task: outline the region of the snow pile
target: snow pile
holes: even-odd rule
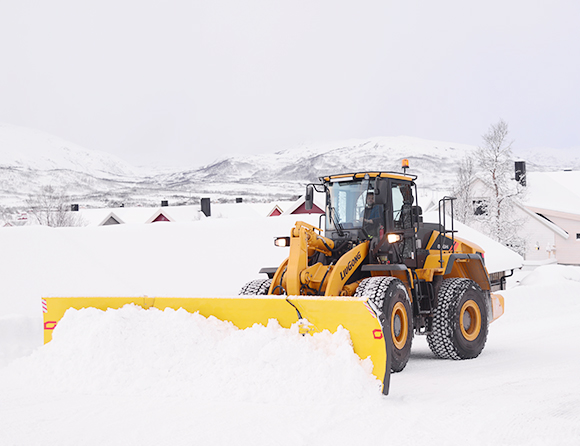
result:
[[[12,360],[19,357],[29,355],[41,344],[43,337],[42,317],[32,317],[15,314],[8,314],[6,315],[0,315],[0,368],[7,364]],[[0,304],[2,299],[0,297]]]
[[[309,336],[300,335],[297,327],[285,330],[273,319],[266,327],[257,324],[242,331],[230,323],[180,310],[167,309],[163,311],[154,308],[147,310],[128,304],[123,309],[102,311],[92,308],[80,310],[69,309],[53,333],[53,341],[19,364],[24,382],[35,382],[34,377],[38,370],[43,370],[42,387],[49,387],[53,392],[153,397],[183,397],[206,401],[284,402],[297,403],[311,401],[330,404],[351,399],[379,398],[381,384],[371,375],[372,365],[369,359],[363,361],[353,352],[348,331],[341,329],[333,334],[327,331]]]
[[[567,282],[580,282],[580,268],[574,266],[552,265],[545,265],[535,270],[534,273],[526,276],[521,280],[520,285],[536,287],[541,286],[553,287],[557,283],[565,286],[569,286],[573,287],[579,285]]]

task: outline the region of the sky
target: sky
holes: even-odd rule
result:
[[[515,150],[546,147],[580,152],[580,128],[577,124],[580,69],[580,3],[575,0],[400,1],[382,0],[295,0],[291,2],[272,0],[92,0],[80,2],[73,0],[0,0],[0,122],[42,130],[82,146],[116,155],[135,165],[195,167],[225,156],[266,153],[310,143],[398,135],[477,145],[490,126],[502,119],[508,123]]]

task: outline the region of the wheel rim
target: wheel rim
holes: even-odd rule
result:
[[[479,335],[481,328],[481,313],[477,304],[472,300],[468,300],[462,306],[459,319],[461,331],[464,338],[469,341],[475,340]]]
[[[407,340],[408,326],[408,322],[407,313],[404,306],[402,302],[397,302],[394,306],[392,311],[391,318],[391,329],[392,337],[395,348],[402,349],[405,345]]]

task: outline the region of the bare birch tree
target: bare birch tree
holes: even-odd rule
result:
[[[489,127],[488,132],[483,135],[483,143],[477,153],[478,168],[482,171],[482,178],[491,190],[491,195],[485,212],[479,218],[489,236],[503,244],[521,253],[525,242],[518,235],[518,230],[522,222],[516,219],[513,211],[516,199],[522,199],[523,189],[519,183],[513,180],[514,166],[511,149],[512,141],[508,140],[508,124],[501,119],[497,123]]]
[[[80,220],[76,214],[71,211],[70,198],[63,192],[54,188],[55,187],[49,185],[43,187],[39,194],[30,197],[26,202],[30,208],[30,212],[38,222],[39,224],[53,227],[80,226]]]
[[[475,162],[474,158],[471,154],[467,154],[460,162],[454,189],[452,194],[457,199],[455,203],[455,217],[463,223],[468,224],[474,219],[473,196],[473,181],[475,177]]]

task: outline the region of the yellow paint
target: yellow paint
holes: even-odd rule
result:
[[[415,271],[417,275],[418,280],[423,280],[428,282],[432,282],[436,270],[435,268],[432,268],[428,269],[416,269]],[[443,271],[441,268],[440,270],[441,274]]]
[[[341,296],[353,296],[355,293],[359,285],[362,280],[360,280],[343,286],[341,294]]]
[[[407,336],[409,327],[409,323],[406,310],[402,302],[396,302],[393,308],[391,315],[391,331],[393,343],[396,349],[401,350],[405,345],[407,340]],[[400,322],[400,331],[399,335],[395,335],[395,318],[398,317]]]
[[[315,231],[320,229],[306,223],[298,221],[295,225],[291,232],[290,247],[290,252],[286,268],[286,272],[285,276],[286,284],[285,288],[288,295],[302,295],[303,283],[300,276],[302,272],[308,268],[308,259],[316,252],[321,252],[327,256],[331,254],[327,247],[333,248],[335,243],[331,240],[318,234]]]
[[[437,251],[431,250],[425,261],[423,268],[426,270],[434,270],[434,274],[443,274],[444,272],[450,256],[450,254],[445,252],[443,254],[443,263],[441,266],[440,259],[441,261],[440,253],[437,249]]]
[[[319,289],[323,280],[327,274],[327,272],[333,267],[324,265],[319,262],[301,271],[300,274],[300,282],[305,285],[313,289]],[[326,283],[322,283],[322,291],[327,284]]]
[[[468,241],[459,237],[455,236],[454,238],[457,243],[458,241],[458,247],[456,247],[456,252],[471,253],[475,253],[479,252],[483,253],[484,251],[480,246],[470,241]]]
[[[459,321],[462,334],[466,340],[470,341],[474,341],[480,333],[482,320],[480,310],[477,304],[472,300],[467,300],[463,305],[460,311]],[[466,314],[469,315],[470,323],[467,328],[464,324],[464,318]]]
[[[326,289],[325,296],[340,296],[342,289],[350,277],[366,258],[368,253],[369,241],[366,241],[356,246],[342,256],[335,265],[327,280],[328,282]]]
[[[496,320],[502,315],[503,315],[505,307],[504,297],[501,295],[496,293],[492,293],[491,295],[492,311],[492,322]]]

